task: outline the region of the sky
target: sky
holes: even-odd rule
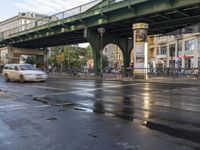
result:
[[[32,12],[50,15],[52,15],[60,12],[74,7],[79,6],[88,2],[92,0],[0,0],[2,1],[0,7],[0,21],[2,21],[11,17],[17,16],[18,12]]]

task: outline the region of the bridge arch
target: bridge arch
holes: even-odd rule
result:
[[[99,33],[94,31],[89,30],[88,33],[87,41],[89,42],[91,46],[93,51],[94,67],[96,73],[98,73],[100,70],[100,63],[101,49],[103,49],[107,45],[112,43],[113,44],[117,46],[118,46],[121,51],[123,55],[123,66],[125,67],[129,67],[130,65],[130,53],[133,46],[133,40],[126,37],[116,36],[110,35],[105,32],[103,35],[102,39],[102,43],[101,44],[101,39]]]
[[[102,54],[105,56],[107,56],[108,62],[108,66],[106,68],[110,70],[110,69],[118,71],[120,70],[124,63],[124,58],[122,49],[117,45],[113,43],[110,43],[104,46]]]

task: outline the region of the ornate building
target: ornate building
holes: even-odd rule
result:
[[[123,66],[123,55],[122,51],[118,46],[114,45],[115,47],[113,53],[113,67],[117,69],[120,69],[121,66]]]
[[[25,28],[29,26],[31,22],[33,22],[37,20],[43,19],[48,17],[49,16],[40,14],[28,12],[25,13],[19,13],[18,15],[0,22],[0,33],[2,32],[6,33],[4,34],[5,36],[7,32],[8,33],[17,30],[17,32],[18,32],[25,29]],[[15,53],[17,52],[15,51],[20,52],[23,54],[30,54],[30,52],[28,52],[24,49],[19,50],[19,49],[14,48],[10,47],[2,47],[4,48],[0,48],[0,63],[3,64],[12,62],[16,63],[19,62],[20,53]],[[31,51],[33,55],[38,54],[38,49],[37,52],[33,51]],[[43,52],[39,52],[40,57],[41,56]],[[19,28],[20,27],[22,28]]]
[[[156,64],[160,64],[163,68],[171,67],[176,68],[199,68],[200,66],[200,33],[198,32],[196,33],[192,33],[184,34],[177,36],[167,36],[157,37],[156,44]]]

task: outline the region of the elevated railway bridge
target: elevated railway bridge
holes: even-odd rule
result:
[[[94,64],[96,71],[100,69],[100,57],[102,48],[108,44],[111,43],[118,45],[123,52],[124,62],[124,66],[128,66],[130,62],[130,55],[132,48],[137,49],[142,48],[136,44],[138,44],[135,36],[133,36],[134,30],[143,29],[148,30],[148,35],[159,34],[165,34],[181,28],[184,28],[193,24],[199,23],[200,19],[200,0],[97,0],[86,4],[48,17],[4,32],[0,33],[0,46],[8,46],[31,49],[36,48],[42,48],[61,45],[82,43],[89,42],[92,46],[94,58]],[[136,23],[144,23],[139,27],[138,27]],[[146,49],[145,44],[145,40],[142,49]]]

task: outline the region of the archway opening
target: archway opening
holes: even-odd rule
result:
[[[115,44],[110,43],[108,44],[103,48],[102,57],[102,64],[104,73],[117,73],[121,71],[123,67],[124,63],[124,59],[122,49],[121,51],[120,47]]]

